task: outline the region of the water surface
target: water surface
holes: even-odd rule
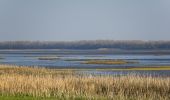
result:
[[[133,52],[129,53],[116,53],[113,51],[105,52],[90,50],[0,50],[0,63],[3,64],[10,64],[22,66],[39,66],[53,68],[79,68],[83,69],[88,68],[88,69],[109,68],[123,68],[142,67],[146,67],[165,66],[170,66],[170,54],[164,54],[146,53],[142,53],[138,52],[133,54]],[[163,75],[167,76],[170,75],[170,71],[84,71],[84,73],[91,74],[121,74],[119,73],[126,74],[132,73],[147,74],[151,74],[156,76],[159,75]],[[101,65],[95,64],[85,64],[81,63],[85,60],[88,60],[91,59],[108,59],[115,60],[119,59],[128,61],[139,62],[137,63],[133,63],[118,65],[105,65],[99,64]],[[55,60],[41,60],[37,59],[40,57],[55,57],[59,58]]]

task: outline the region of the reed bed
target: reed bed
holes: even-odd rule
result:
[[[61,58],[58,57],[38,57],[38,60],[57,60]]]
[[[62,70],[50,69],[34,67],[27,67],[23,66],[21,67],[6,65],[0,65],[0,95],[3,96],[20,96],[41,97],[58,98],[67,100],[79,98],[78,100],[82,100],[80,99],[87,100],[85,99],[94,100],[104,100],[102,99],[109,100],[169,100],[170,98],[170,78],[168,77],[153,77],[149,76],[145,77],[135,75],[121,76],[103,76],[81,75],[77,75],[75,71],[69,70]]]
[[[138,62],[134,62],[122,60],[89,60],[82,63],[87,64],[100,64],[113,65],[118,65],[132,63],[136,63]]]

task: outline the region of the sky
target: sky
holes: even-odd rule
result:
[[[22,40],[37,41],[64,41],[87,40],[141,40],[170,40],[170,0],[0,0],[0,41],[18,41]]]

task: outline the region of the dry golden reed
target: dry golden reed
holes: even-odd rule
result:
[[[50,69],[34,67],[35,68],[27,67],[23,66],[21,67],[6,65],[0,65],[0,93],[3,97],[3,95],[11,96],[9,95],[16,96],[22,96],[45,97],[56,97],[69,96],[81,96],[90,99],[101,98],[105,99],[122,100],[169,100],[170,98],[170,78],[168,77],[160,78],[162,77],[150,77],[152,76],[145,77],[132,75],[124,76],[100,76],[82,75],[74,74],[77,72],[66,70],[62,70]]]

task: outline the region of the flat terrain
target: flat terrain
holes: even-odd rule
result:
[[[166,66],[170,66],[170,54],[168,50],[117,50],[112,49],[106,50],[78,50],[73,50],[49,49],[41,49],[27,50],[23,49],[25,50],[0,50],[0,64],[6,64],[22,66],[39,66],[51,68],[72,69],[114,69],[118,70],[126,69],[137,68],[135,69],[139,71],[140,67],[158,67],[162,66],[162,67]],[[155,69],[157,68],[151,68],[147,70]],[[170,75],[167,71],[166,75]],[[163,74],[160,72],[159,72],[159,73]]]
[[[98,76],[78,74],[75,70],[63,69],[51,69],[35,67],[29,67],[23,66],[21,67],[9,65],[0,65],[0,99],[7,100],[20,100],[22,97],[22,100],[59,100],[88,100],[86,99],[95,100],[132,100],[170,100],[170,77],[158,77],[146,76],[144,77],[136,75],[116,76]]]

